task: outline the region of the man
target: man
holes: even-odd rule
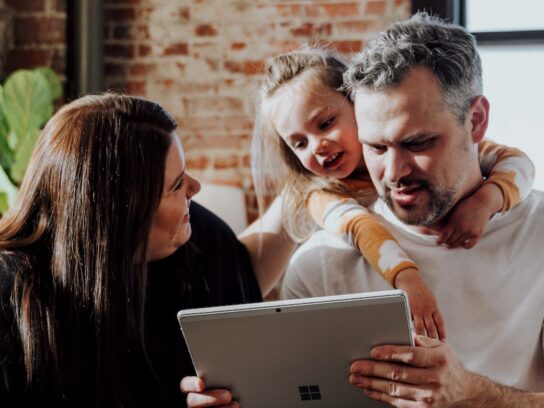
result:
[[[345,78],[354,100],[360,139],[369,173],[380,197],[374,208],[403,248],[419,266],[424,279],[436,296],[446,324],[447,343],[417,335],[414,347],[383,346],[373,349],[371,361],[355,361],[351,367],[350,383],[363,389],[369,397],[400,407],[486,406],[517,407],[544,407],[544,256],[541,251],[544,240],[544,194],[536,191],[511,211],[494,215],[479,243],[472,249],[448,249],[435,243],[453,205],[479,188],[483,181],[477,155],[477,145],[484,137],[488,123],[489,103],[482,94],[481,65],[473,37],[462,28],[421,13],[404,22],[395,24],[379,36],[353,63]],[[287,297],[302,297],[387,289],[387,285],[359,254],[324,231],[320,231],[296,251],[285,276],[283,293]]]

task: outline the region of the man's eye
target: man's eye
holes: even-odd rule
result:
[[[385,152],[387,148],[383,145],[368,145],[368,149],[372,152],[377,154],[381,154]]]
[[[325,130],[329,128],[333,125],[336,118],[334,116],[327,119],[319,124],[319,129],[321,130]]]
[[[430,148],[433,142],[434,138],[429,138],[431,139],[424,139],[426,140],[408,142],[405,146],[408,150],[416,152],[422,151],[427,149]]]

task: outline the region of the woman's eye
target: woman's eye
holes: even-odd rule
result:
[[[321,130],[325,130],[331,127],[333,124],[335,120],[335,117],[330,117],[332,118],[329,118],[319,124],[319,129]]]
[[[176,184],[174,188],[174,190],[179,190],[183,187],[184,183],[184,177],[181,177],[177,183]]]

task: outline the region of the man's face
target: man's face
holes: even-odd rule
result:
[[[475,175],[480,174],[471,133],[472,124],[468,118],[462,126],[442,101],[442,93],[438,81],[432,72],[425,68],[414,68],[399,86],[382,91],[363,89],[357,91],[355,99],[355,110],[359,136],[368,170],[378,192],[398,218],[407,224],[429,227],[437,225],[458,200],[474,187]]]

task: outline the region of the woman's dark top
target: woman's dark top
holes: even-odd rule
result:
[[[193,231],[190,241],[170,257],[149,265],[145,331],[146,349],[154,370],[149,369],[142,356],[133,356],[127,368],[131,372],[132,398],[125,406],[185,407],[184,397],[179,388],[179,381],[185,376],[194,374],[193,367],[175,315],[181,309],[262,301],[261,294],[251,266],[247,251],[227,225],[215,215],[194,202],[191,206],[191,224]],[[2,407],[28,406],[50,402],[58,405],[58,396],[49,391],[37,393],[27,391],[21,345],[10,298],[18,257],[0,252],[0,352],[0,403]],[[72,361],[74,389],[86,378],[81,367],[92,366],[92,361],[84,361],[93,358],[85,353],[87,346],[82,338],[81,353]],[[74,394],[65,397],[63,406],[89,406],[88,402]]]

